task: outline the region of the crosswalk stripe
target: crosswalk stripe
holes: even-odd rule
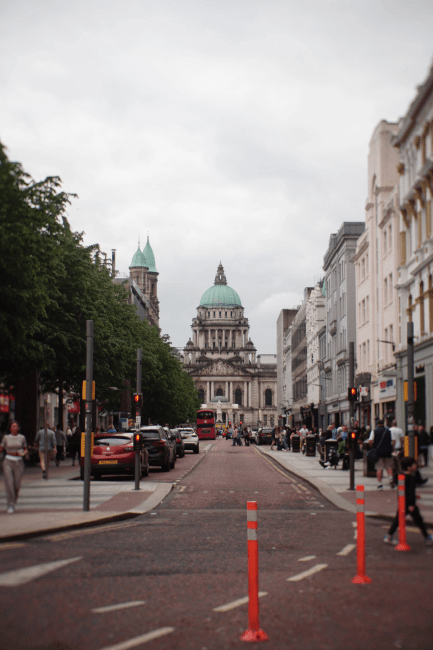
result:
[[[6,587],[20,586],[64,566],[81,559],[81,557],[77,557],[33,566],[10,571],[0,574],[0,586],[8,586]]]

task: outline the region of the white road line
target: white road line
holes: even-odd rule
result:
[[[249,596],[242,598],[231,602],[221,606],[214,608],[213,611],[218,612],[225,612],[248,603],[249,601]],[[268,592],[259,592],[258,595],[260,597],[266,596]]]
[[[308,570],[296,575],[292,576],[289,578],[287,578],[287,581],[299,581],[312,575],[320,571],[328,566],[327,564],[318,564]]]
[[[161,637],[170,633],[174,631],[174,627],[164,627],[166,628],[161,628],[148,633],[128,640],[114,645],[103,648],[102,650],[127,650],[130,648],[140,645],[157,638]]]
[[[33,566],[7,572],[0,574],[0,586],[6,586],[10,587],[15,586],[20,586],[64,566],[81,559],[81,557],[67,559]]]
[[[343,556],[348,555],[352,550],[356,548],[356,545],[354,544],[347,544],[342,550],[337,553],[336,554],[336,555]]]
[[[306,556],[302,558],[299,558],[298,561],[304,562],[309,561],[313,559],[316,559],[316,555],[309,555],[311,556]]]
[[[91,610],[94,613],[105,613],[114,611],[124,609],[141,605],[145,605],[145,601],[131,601],[133,602],[122,603],[114,605],[95,608]]]

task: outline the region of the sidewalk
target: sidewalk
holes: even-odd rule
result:
[[[307,457],[301,453],[277,451],[270,451],[268,446],[260,446],[260,451],[273,459],[286,469],[305,480],[318,489],[321,494],[339,508],[356,513],[356,485],[364,485],[366,515],[382,517],[388,519],[394,518],[397,508],[397,489],[390,489],[387,475],[383,477],[383,490],[377,490],[377,479],[373,477],[363,477],[363,460],[355,460],[355,491],[349,491],[350,479],[350,471],[341,471],[341,462],[339,469],[324,469],[319,463],[319,456]],[[429,479],[425,485],[418,486],[417,494],[421,497],[418,504],[426,524],[433,526],[433,465],[430,460],[430,466],[420,468],[421,476]]]
[[[26,467],[15,515],[6,514],[6,496],[2,476],[0,487],[0,542],[13,541],[73,528],[79,528],[132,518],[154,509],[172,489],[172,483],[153,482],[146,478],[141,480],[139,492],[134,490],[134,481],[115,477],[100,481],[91,481],[90,492],[90,511],[83,512],[83,492],[84,484],[79,478],[79,468],[70,466],[70,461],[63,461],[60,467],[49,467],[49,480],[41,479],[40,469],[35,467]]]

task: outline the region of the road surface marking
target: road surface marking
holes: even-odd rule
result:
[[[336,554],[336,555],[343,556],[347,555],[357,546],[354,544],[347,544],[342,550],[337,553]]]
[[[254,448],[254,452],[262,458],[271,465],[272,468],[279,473],[290,482],[294,482],[294,479],[292,479],[285,473],[276,467],[271,460],[268,459],[263,453],[258,451]]]
[[[308,570],[296,575],[292,576],[289,578],[287,578],[287,581],[299,581],[312,575],[320,571],[328,566],[327,564],[318,564]]]
[[[212,447],[212,446],[211,442],[210,444],[206,445],[203,450],[204,451],[206,452],[208,449]]]
[[[81,559],[81,555],[80,557],[72,558],[33,566],[7,572],[0,574],[0,586],[20,586],[64,566]]]
[[[214,608],[213,611],[218,612],[225,612],[233,609],[248,603],[249,601],[249,596],[242,598],[231,602],[221,606]],[[266,596],[268,592],[259,592],[258,595],[260,597]]]
[[[122,603],[115,605],[101,607],[90,610],[94,613],[105,613],[137,606],[145,604],[145,601],[131,601],[133,602]]]
[[[101,650],[127,650],[130,648],[140,645],[157,638],[161,637],[170,633],[174,631],[174,627],[164,627],[166,628],[161,628],[148,633],[114,645],[105,647]]]
[[[178,490],[181,492],[185,491],[186,490],[186,486],[179,486]]]
[[[309,561],[313,559],[316,559],[316,555],[309,555],[311,556],[306,556],[302,558],[299,558],[298,561],[305,562],[305,561]]]

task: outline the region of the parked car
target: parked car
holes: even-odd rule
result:
[[[180,433],[183,440],[185,450],[192,449],[194,453],[199,454],[199,439],[195,431],[191,428],[183,428],[178,430]]]
[[[272,438],[273,427],[263,427],[258,430],[258,445],[267,444],[271,444]]]
[[[169,431],[171,435],[174,439],[176,446],[176,453],[177,457],[182,458],[185,456],[185,449],[183,440],[180,433],[178,429],[173,429]]]
[[[150,466],[160,466],[163,472],[167,472],[175,467],[176,458],[175,443],[169,439],[165,430],[160,425],[142,426],[140,430],[143,435],[143,443],[144,447],[148,452]]]
[[[91,473],[95,479],[100,479],[102,475],[115,474],[127,474],[134,478],[135,476],[135,453],[133,447],[133,432],[125,432],[121,434],[106,433],[96,434],[94,437],[94,444],[93,453],[91,457]],[[140,477],[148,476],[149,472],[149,455],[147,450],[143,449],[141,453],[140,462]],[[80,478],[84,481],[84,457],[80,457]]]
[[[253,428],[252,430],[251,428],[250,438],[251,436],[251,441],[255,443],[256,444],[258,444],[258,430]]]

